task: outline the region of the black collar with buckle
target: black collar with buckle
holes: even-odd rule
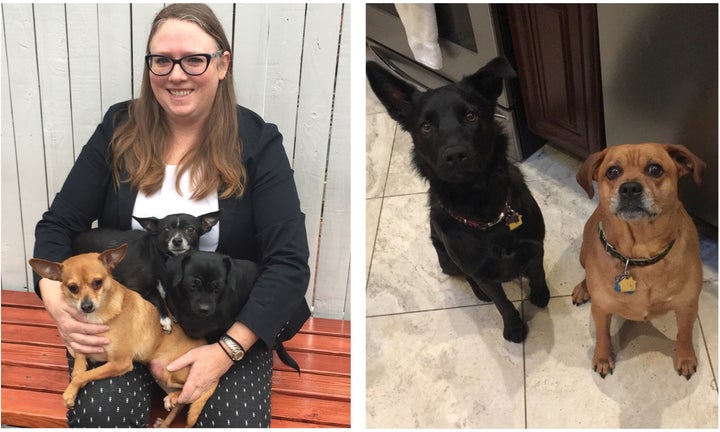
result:
[[[498,215],[495,219],[489,222],[485,222],[469,219],[440,204],[441,207],[455,220],[469,227],[485,231],[503,222],[512,230],[518,227],[522,222],[521,215],[511,208],[511,193],[508,191],[505,202]]]
[[[663,259],[670,251],[676,240],[672,240],[661,253],[654,257],[648,258],[632,258],[626,257],[618,252],[614,245],[611,244],[606,238],[602,223],[602,220],[599,224],[599,234],[601,242],[602,243],[607,254],[622,261],[626,266],[648,266],[656,263]]]

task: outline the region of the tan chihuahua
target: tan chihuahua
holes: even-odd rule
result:
[[[118,376],[133,369],[133,360],[147,365],[152,361],[166,365],[195,347],[207,344],[203,339],[190,339],[180,328],[166,335],[157,324],[159,317],[156,308],[139,294],[123,286],[111,277],[111,270],[124,258],[127,248],[127,244],[103,252],[77,255],[59,263],[33,258],[28,263],[42,277],[61,282],[65,299],[70,306],[85,314],[89,322],[108,325],[109,329],[104,335],[111,341],[105,347],[105,354],[87,355],[76,352],[72,380],[62,395],[66,408],[73,408],[79,389],[91,381]],[[154,427],[168,427],[181,407],[176,402],[189,371],[188,367],[172,373],[163,368],[164,376],[155,378],[168,395],[164,399],[166,409],[171,410],[166,420],[158,419]],[[216,383],[189,407],[186,427],[193,427],[206,402],[217,387]],[[87,359],[107,363],[87,371]]]

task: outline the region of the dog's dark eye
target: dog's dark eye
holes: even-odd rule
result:
[[[432,130],[432,126],[429,122],[425,122],[421,124],[420,129],[422,133],[427,134],[431,132]]]
[[[77,294],[79,290],[79,287],[75,284],[71,284],[67,286],[67,287],[70,292],[74,294]]]
[[[100,278],[96,278],[98,279],[94,279],[91,283],[91,287],[96,290],[100,289],[103,285],[103,280]]]
[[[651,177],[657,178],[661,177],[664,173],[664,170],[660,165],[656,164],[651,164],[646,167],[646,173]]]
[[[202,283],[201,279],[197,278],[195,278],[191,280],[190,289],[193,291],[195,291],[199,289],[202,285]]]
[[[196,230],[194,226],[188,226],[187,228],[186,226],[185,232],[189,234],[193,234],[195,231]]]
[[[611,166],[606,172],[606,177],[610,180],[614,180],[618,178],[622,175],[622,171],[620,167],[615,166]]]
[[[213,291],[215,294],[219,293],[220,289],[221,289],[221,285],[220,281],[214,281],[211,283],[211,287]]]
[[[465,118],[468,123],[475,123],[478,119],[478,114],[472,111],[468,111],[465,115]]]

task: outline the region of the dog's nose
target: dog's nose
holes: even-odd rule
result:
[[[90,313],[94,311],[94,304],[91,300],[87,299],[84,299],[81,303],[80,308],[81,306],[81,310],[85,313]]]
[[[643,187],[640,183],[636,182],[626,182],[621,185],[619,189],[620,195],[626,197],[630,198],[635,197],[639,195],[643,192]]]
[[[181,246],[183,243],[183,239],[178,237],[172,239],[172,242],[174,246]]]
[[[442,157],[443,161],[449,165],[453,165],[464,162],[468,159],[468,154],[465,148],[461,146],[452,146],[445,149],[442,153]]]

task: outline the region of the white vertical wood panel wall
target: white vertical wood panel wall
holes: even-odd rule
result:
[[[26,261],[32,257],[35,225],[59,189],[73,162],[111,104],[139,96],[145,48],[152,18],[163,5],[151,4],[2,4],[0,126],[2,183],[1,238],[2,289],[29,290],[33,278]],[[312,274],[307,296],[315,316],[350,319],[350,200],[350,104],[349,66],[350,6],[341,4],[222,4],[210,4],[221,21],[233,46],[233,66],[238,102],[279,126],[293,168],[308,231]]]

